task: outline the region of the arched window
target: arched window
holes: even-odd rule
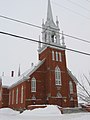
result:
[[[61,85],[61,71],[59,67],[57,66],[55,69],[55,84],[57,85]]]
[[[21,103],[23,103],[24,91],[23,85],[21,88]]]
[[[56,52],[56,61],[58,61],[58,52]]]
[[[16,104],[18,104],[18,87],[16,90]]]
[[[74,93],[73,92],[73,85],[72,81],[69,81],[69,84],[70,94]]]
[[[31,92],[36,92],[36,79],[33,77],[31,81]]]
[[[52,51],[52,60],[55,60],[54,51]]]

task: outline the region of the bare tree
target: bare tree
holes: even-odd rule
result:
[[[83,73],[83,77],[80,82],[79,80],[78,83],[78,93],[79,99],[80,99],[85,102],[90,104],[90,79],[84,74]],[[90,77],[90,72],[89,75]]]

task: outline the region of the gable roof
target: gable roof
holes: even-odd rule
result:
[[[2,87],[5,88],[11,88],[27,80],[28,78],[29,80],[29,76],[34,72],[44,63],[45,59],[44,60],[37,62],[39,63],[29,69],[20,76],[18,77],[14,77],[2,76]]]

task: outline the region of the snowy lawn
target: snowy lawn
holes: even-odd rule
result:
[[[24,111],[21,115],[19,112],[15,111],[11,110],[13,109],[6,108],[0,109],[0,120],[90,120],[90,113],[82,113],[68,114],[61,114],[57,107],[52,105],[50,106],[49,106],[45,108],[40,108],[32,110],[33,111],[28,110]]]

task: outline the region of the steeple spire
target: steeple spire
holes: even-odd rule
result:
[[[50,0],[48,0],[48,4],[47,15],[47,21],[53,21],[52,11],[51,6]]]

